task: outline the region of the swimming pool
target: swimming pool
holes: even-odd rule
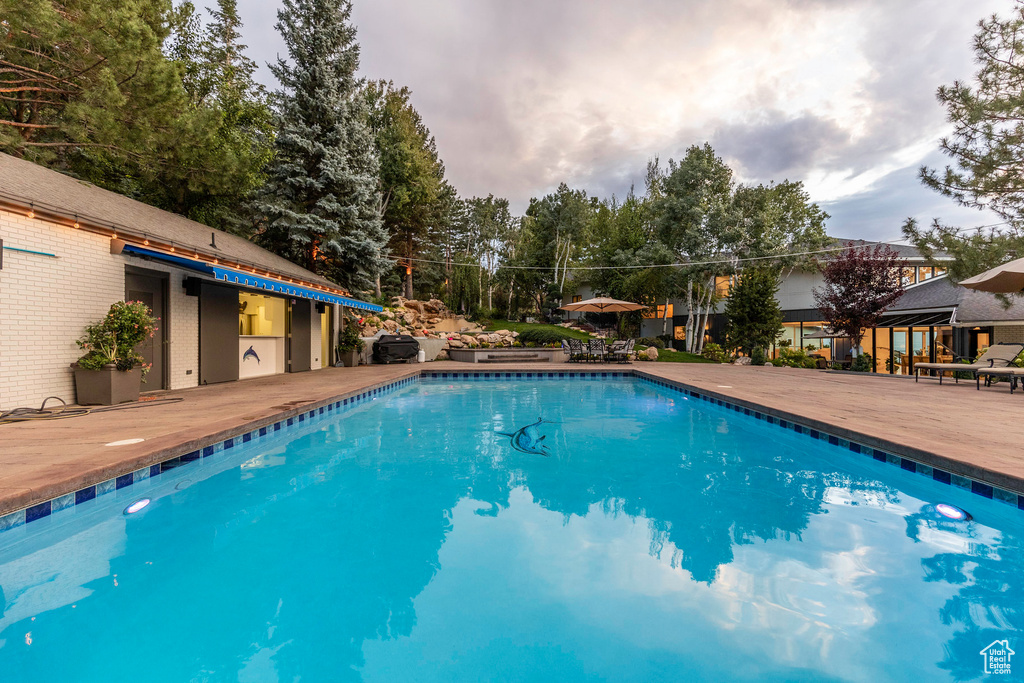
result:
[[[716,405],[631,378],[529,381],[422,380],[341,413],[303,422],[33,523],[32,534],[0,536],[0,681],[364,680],[885,681],[966,680],[984,675],[983,647],[1003,639],[1016,648],[1024,622],[1024,512]],[[956,505],[974,515],[971,522],[951,522],[935,512],[936,503]],[[152,502],[132,516],[121,511],[140,497]]]

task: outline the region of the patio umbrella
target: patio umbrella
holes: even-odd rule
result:
[[[595,312],[601,313],[608,312],[625,312],[641,310],[649,307],[640,304],[613,299],[611,298],[599,297],[573,303],[560,307],[560,310],[572,311]]]
[[[965,287],[980,291],[995,293],[1016,293],[1024,290],[1024,258],[1008,262],[960,282]]]
[[[814,333],[803,335],[803,339],[829,339],[843,336],[833,331],[829,328],[823,328],[819,331]]]

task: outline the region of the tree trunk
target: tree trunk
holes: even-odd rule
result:
[[[713,278],[711,284],[712,286],[708,288],[707,297],[705,304],[705,310],[703,319],[699,329],[699,339],[698,350],[695,352],[699,355],[702,353],[705,342],[705,331],[712,304],[713,294]]]
[[[662,334],[664,335],[668,334],[668,320],[669,300],[670,299],[666,298],[665,303],[665,307],[663,313],[663,329]]]
[[[405,297],[410,300],[415,298],[413,290],[413,277],[411,268],[407,268],[407,271],[405,277]]]
[[[375,296],[379,299],[382,295],[380,280],[380,275],[378,274],[375,278]]]
[[[692,332],[694,315],[693,306],[693,301],[692,278],[687,283],[687,308],[688,314],[685,329],[686,338],[685,343],[686,352],[692,352],[693,340],[693,336]]]

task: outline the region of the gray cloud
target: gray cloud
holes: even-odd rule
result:
[[[597,195],[624,195],[632,183],[641,184],[647,159],[681,157],[687,146],[709,140],[746,182],[829,178],[818,190],[833,216],[831,224],[851,236],[890,236],[906,216],[934,210],[936,216],[960,215],[951,203],[920,186],[915,177],[922,153],[934,148],[944,129],[943,113],[933,97],[937,86],[974,73],[969,41],[981,16],[1012,9],[1012,0],[901,1],[879,0],[720,0],[640,0],[629,4],[614,0],[434,0],[353,0],[366,77],[391,79],[412,89],[412,101],[436,137],[451,180],[463,195],[495,193],[509,198],[517,210],[563,181]],[[251,56],[263,65],[284,50],[274,28],[275,2],[250,0],[240,6]],[[274,86],[264,68],[259,77]]]

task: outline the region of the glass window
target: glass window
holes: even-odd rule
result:
[[[643,313],[643,317],[649,319],[662,319],[666,317],[672,318],[674,313],[674,304],[667,304],[667,316],[666,313],[666,305],[659,305],[654,308],[645,309]]]
[[[908,374],[909,370],[908,335],[908,330],[905,328],[895,328],[893,331],[892,356],[892,370],[893,374]]]
[[[729,276],[716,276],[715,283],[716,297],[721,298],[726,298],[730,296],[732,289],[735,285],[737,280],[735,275]]]
[[[936,362],[940,362],[947,363],[954,362],[953,347],[953,331],[951,326],[936,327],[935,352]]]
[[[919,281],[925,281],[930,279],[935,276],[934,273],[934,269],[931,267],[918,267],[918,273]]]
[[[824,328],[824,322],[820,322],[803,323],[803,348],[812,354],[820,356],[828,360],[832,360],[831,351],[832,340],[827,338],[814,338],[814,335],[821,333]]]
[[[239,334],[243,336],[285,337],[285,315],[286,303],[284,299],[256,294],[239,292]]]
[[[873,354],[873,345],[875,333],[875,329],[865,329],[861,344],[861,353]],[[877,358],[876,360],[872,354],[873,360],[875,364],[871,371],[878,372]]]
[[[874,330],[875,348],[875,363],[876,371],[882,373],[889,373],[891,370],[891,362],[892,358],[890,338],[890,328],[877,328]]]
[[[917,283],[916,268],[912,267],[906,267],[902,269],[902,281],[904,286],[908,286]]]
[[[572,303],[577,303],[583,300],[581,295],[573,295],[572,298]]]
[[[933,277],[937,277],[946,273],[946,269],[945,268],[937,267],[933,267]]]
[[[926,327],[914,327],[911,332],[913,364],[930,362],[930,358],[932,342],[930,329]]]

